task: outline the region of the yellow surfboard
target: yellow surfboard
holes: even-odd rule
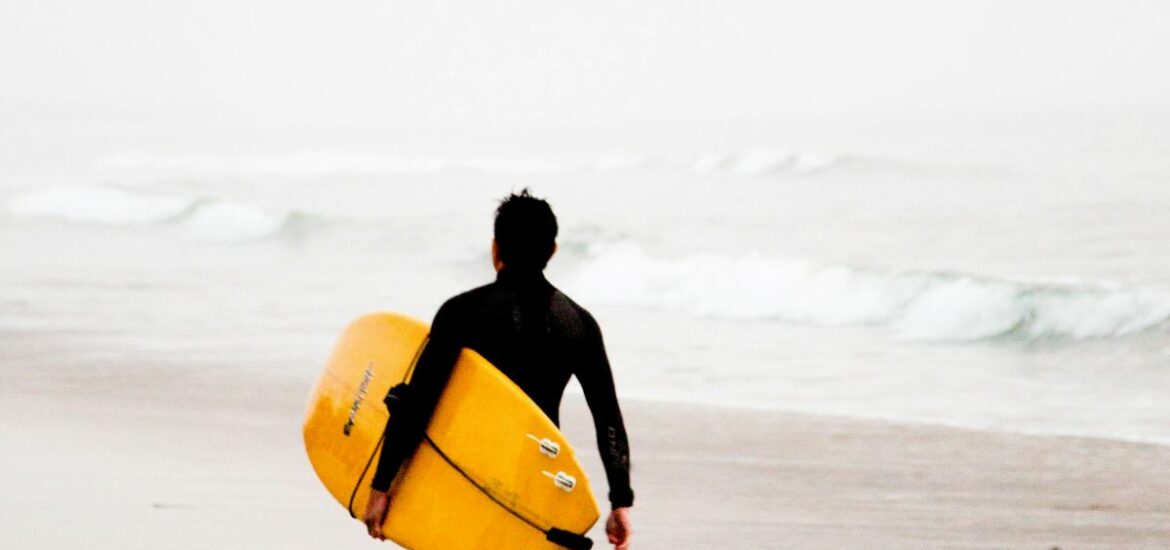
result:
[[[598,519],[599,511],[586,476],[571,447],[550,419],[509,379],[473,350],[463,349],[427,429],[427,436],[391,486],[391,507],[384,529],[388,538],[407,548],[422,550],[562,548],[547,539],[551,530],[583,535]],[[332,496],[359,521],[364,513],[388,415],[383,399],[390,388],[404,381],[427,338],[428,326],[403,315],[380,313],[360,317],[345,331],[309,398],[303,436],[311,465]]]

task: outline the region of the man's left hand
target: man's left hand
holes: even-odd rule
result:
[[[630,542],[632,535],[632,529],[630,517],[630,510],[627,506],[613,509],[607,521],[606,530],[609,542],[614,545],[615,550],[628,550],[630,546]]]
[[[368,503],[364,517],[364,521],[370,536],[376,539],[385,540],[385,536],[382,530],[382,527],[386,519],[390,502],[388,492],[379,491],[371,489]]]

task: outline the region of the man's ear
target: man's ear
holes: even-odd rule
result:
[[[493,238],[491,247],[491,251],[493,267],[498,271],[502,270],[503,264],[499,256],[499,250],[498,243]]]
[[[551,259],[556,253],[558,248],[557,245],[558,244],[554,242],[553,248],[551,253],[550,254],[549,258]]]

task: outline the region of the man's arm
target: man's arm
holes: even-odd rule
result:
[[[391,415],[387,423],[385,437],[376,470],[371,483],[371,495],[364,518],[370,535],[379,539],[383,538],[381,530],[389,506],[388,491],[401,466],[413,453],[424,437],[426,428],[452,372],[454,365],[463,346],[461,337],[463,321],[453,298],[447,301],[436,314],[428,340],[416,364],[409,383],[408,401],[398,414]]]
[[[599,327],[594,319],[586,313],[584,319],[586,326],[583,359],[575,373],[582,387],[594,421],[600,455],[603,462],[610,490],[609,498],[613,509],[632,506],[634,494],[630,486],[628,440],[616,394],[612,374]]]
[[[593,417],[599,449],[610,489],[609,494],[612,510],[606,524],[606,530],[609,542],[618,550],[628,550],[632,535],[629,511],[634,495],[630,486],[628,441],[616,395],[612,374],[599,327],[594,319],[587,313],[583,313],[586,329],[585,352],[576,373]]]

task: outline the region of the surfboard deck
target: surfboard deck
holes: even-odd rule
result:
[[[388,538],[405,547],[421,550],[436,549],[561,548],[546,540],[545,532],[552,527],[583,535],[598,519],[599,511],[588,480],[568,442],[545,414],[509,379],[473,350],[463,349],[427,429],[427,437],[400,472],[390,490],[391,507],[383,529]],[[381,312],[359,318],[345,330],[310,396],[304,424],[305,445],[311,465],[331,495],[359,521],[364,513],[388,415],[383,399],[390,388],[403,380],[426,340],[428,325],[402,315]]]

